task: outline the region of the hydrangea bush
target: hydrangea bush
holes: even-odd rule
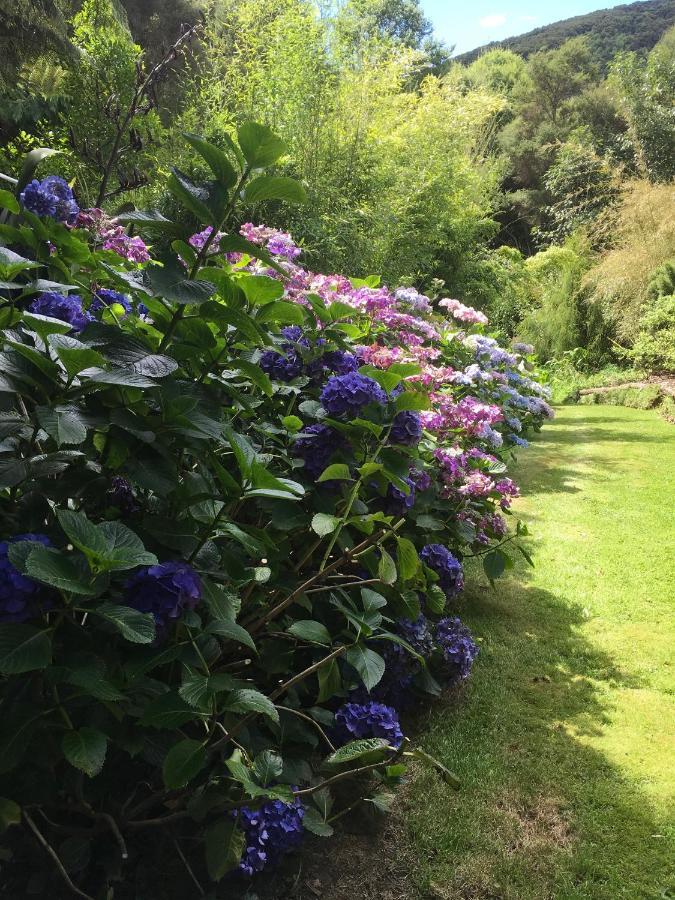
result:
[[[190,134],[185,137],[213,171],[213,181],[197,186],[176,169],[167,187],[205,227],[195,235],[153,210],[112,218],[100,209],[79,210],[71,187],[48,177],[0,194],[6,212],[0,228],[0,357],[0,702],[0,819],[5,826],[20,823],[79,896],[134,897],[130,873],[178,853],[193,877],[245,877],[272,865],[308,831],[330,836],[334,784],[381,804],[400,780],[408,756],[431,759],[405,737],[399,713],[469,675],[478,647],[457,616],[465,557],[479,556],[491,581],[508,567],[523,527],[506,527],[517,486],[505,474],[514,450],[552,414],[526,348],[503,349],[488,332],[484,314],[449,299],[436,304],[410,287],[393,291],[377,282],[309,272],[291,236],[263,226],[234,226],[237,198],[303,200],[301,185],[263,172],[287,151],[269,128],[247,122],[226,152]],[[16,895],[31,872],[16,848]],[[71,835],[78,836],[77,866],[69,865]],[[453,775],[431,761],[451,784]]]

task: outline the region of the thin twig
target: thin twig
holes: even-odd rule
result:
[[[277,705],[277,709],[290,713],[291,713],[308,722],[315,727],[315,728],[321,735],[330,748],[333,753],[337,750],[330,740],[325,731],[321,728],[320,724],[309,716],[299,711],[292,708],[280,705]]]
[[[124,860],[128,859],[128,851],[124,839],[116,822],[112,815],[102,812],[97,814],[97,818],[101,819],[107,823],[115,838],[120,848],[122,859]]]
[[[400,751],[396,751],[396,753],[386,760],[364,766],[335,775],[309,788],[294,791],[294,796],[299,797],[307,796],[348,777],[354,777],[374,770],[390,764],[398,757]]]
[[[205,892],[202,887],[199,881],[194,873],[185,856],[176,838],[174,838],[173,842],[180,857],[188,873],[199,892],[200,896],[204,896]]]
[[[95,900],[92,896],[83,892],[73,883],[68,874],[59,857],[26,811],[24,809],[23,817],[41,845],[53,860],[63,880],[72,892],[85,900]]]

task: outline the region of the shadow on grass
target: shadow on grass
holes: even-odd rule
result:
[[[612,720],[613,708],[604,688],[640,689],[643,680],[627,672],[610,656],[592,645],[579,633],[586,616],[582,608],[548,592],[514,580],[498,593],[475,587],[468,592],[462,617],[482,640],[481,653],[464,697],[452,698],[430,712],[422,732],[425,748],[458,774],[464,785],[458,795],[448,790],[429,772],[421,772],[405,794],[406,821],[419,859],[418,883],[421,897],[514,900],[606,900],[657,897],[669,884],[665,841],[654,840],[660,826],[651,813],[647,796],[601,753],[588,746],[585,739],[600,736]],[[356,893],[353,900],[371,897]]]

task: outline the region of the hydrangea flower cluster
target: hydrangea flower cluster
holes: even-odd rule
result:
[[[358,739],[378,737],[387,740],[391,746],[399,748],[404,738],[396,710],[392,707],[373,700],[362,703],[347,702],[335,712],[335,738],[342,744]]]
[[[75,227],[86,229],[101,244],[103,249],[111,251],[129,262],[136,264],[140,264],[150,261],[149,248],[139,236],[130,237],[126,232],[124,227],[98,207],[94,207],[80,211],[75,222]]]
[[[110,483],[111,486],[107,492],[107,496],[110,503],[118,508],[123,514],[129,515],[139,510],[139,505],[134,494],[132,486],[128,479],[122,476],[113,476]]]
[[[455,319],[468,324],[475,324],[488,325],[488,318],[482,312],[466,306],[457,300],[448,298],[440,301],[438,306],[449,310]]]
[[[303,459],[307,473],[314,478],[318,477],[328,465],[333,454],[344,442],[339,433],[329,426],[319,423],[302,428],[293,446],[293,453]]]
[[[83,310],[83,301],[79,295],[71,294],[67,296],[54,292],[44,292],[36,299],[32,301],[28,307],[29,312],[61,320],[70,324],[74,332],[79,332],[92,320],[92,316],[87,312]]]
[[[40,216],[49,217],[69,225],[75,224],[79,211],[72,189],[64,179],[58,176],[49,176],[41,181],[34,179],[26,185],[20,195],[21,204],[28,211]]]
[[[479,648],[474,641],[470,631],[457,617],[442,618],[437,624],[434,636],[435,643],[440,649],[451,680],[464,680],[469,676]]]
[[[128,315],[132,310],[131,300],[122,293],[112,290],[100,288],[94,292],[88,313],[102,313],[106,308],[115,307],[121,307],[123,311],[121,315]]]
[[[153,614],[157,626],[161,630],[181,616],[184,611],[194,609],[201,600],[202,590],[200,578],[190,566],[183,562],[171,561],[139,569],[127,582],[125,600],[127,604],[141,612]]]
[[[418,444],[422,435],[422,426],[419,412],[409,410],[400,412],[394,417],[390,433],[390,439],[392,443],[401,444],[411,446]]]
[[[292,804],[276,800],[265,803],[257,809],[242,807],[238,814],[238,825],[245,833],[245,846],[239,866],[239,870],[249,877],[261,871],[265,868],[274,866],[286,853],[294,849],[301,843],[304,833],[303,820],[306,809],[298,798]]]
[[[438,544],[429,544],[424,547],[419,555],[423,563],[439,575],[439,585],[449,599],[460,593],[463,588],[463,568],[461,564],[445,546]]]
[[[44,534],[19,534],[7,541],[0,541],[0,622],[10,622],[21,623],[34,618],[52,607],[53,593],[49,589],[21,573],[13,566],[8,557],[9,544],[25,541],[38,543],[46,547],[52,546],[50,539]]]
[[[358,416],[362,409],[370,403],[386,404],[387,400],[386,393],[374,379],[354,372],[343,375],[332,376],[326,384],[321,394],[320,400],[325,410],[332,416],[353,418]]]

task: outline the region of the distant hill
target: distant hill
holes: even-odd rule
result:
[[[571,38],[582,35],[588,36],[595,56],[605,66],[619,50],[650,50],[659,40],[665,31],[675,23],[675,0],[643,0],[634,3],[570,18],[533,30],[528,33],[485,45],[456,57],[456,61],[469,65],[486,51],[498,48],[508,49],[525,57],[537,51],[556,48]]]

